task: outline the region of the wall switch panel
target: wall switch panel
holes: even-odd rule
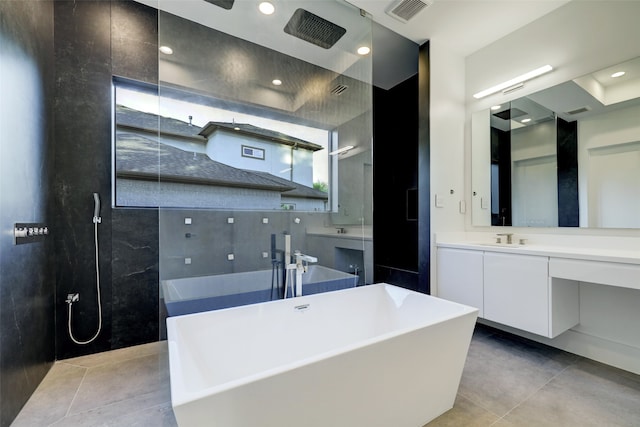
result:
[[[227,217],[227,222],[228,224],[232,224],[234,223],[234,219],[233,217],[229,217],[228,219]]]
[[[185,216],[184,223],[187,225],[191,225],[192,223],[192,218],[186,217]]]

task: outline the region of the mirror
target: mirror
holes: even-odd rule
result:
[[[486,110],[472,114],[472,225],[479,226],[629,228],[640,228],[640,101],[640,57],[630,60]]]

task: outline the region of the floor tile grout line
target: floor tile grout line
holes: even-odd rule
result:
[[[482,404],[476,401],[472,398],[464,394],[465,393],[458,392],[458,394],[471,402],[477,406],[491,414],[500,419],[502,417],[490,409],[486,407]]]
[[[75,363],[68,362],[67,360],[73,360],[71,359],[64,359],[55,362],[57,363],[64,363],[73,366],[86,369],[91,369],[96,368],[103,367],[107,365],[129,361],[145,357],[154,356],[158,356],[169,352],[165,351],[159,351],[157,352],[143,353],[134,355],[130,357],[119,359],[114,360],[110,360],[94,365],[89,366]]]
[[[566,366],[542,385],[532,392],[521,401],[518,403],[493,424],[493,425],[499,421],[502,420],[512,412],[527,401],[532,397],[539,392],[545,387],[562,374],[573,365],[573,363]]]
[[[124,402],[134,400],[138,398],[155,393],[153,391],[145,393],[138,394],[129,398],[113,402],[103,405],[94,407],[81,412],[76,413],[72,414],[67,413],[62,419],[56,421],[52,424],[49,425],[49,427],[55,426],[58,423],[64,419],[71,416],[78,416],[84,414],[90,413],[93,411],[97,411],[101,410],[124,403]],[[165,401],[153,404],[153,405],[142,407],[133,411],[126,413],[127,416],[138,413],[144,411],[149,410],[160,407],[164,405],[169,404],[172,411],[173,411],[172,401],[170,399]]]
[[[75,401],[84,382],[88,374],[90,368],[89,368],[84,367],[85,371],[83,376],[80,382],[68,407],[64,417],[62,418],[66,418],[70,413],[72,407],[75,402]]]

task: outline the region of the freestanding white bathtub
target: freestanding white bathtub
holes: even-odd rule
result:
[[[420,427],[451,408],[455,399],[477,314],[477,309],[385,284],[377,284],[321,294],[167,318],[172,404],[179,426],[244,427]]]

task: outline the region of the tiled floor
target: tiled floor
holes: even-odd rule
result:
[[[554,426],[640,426],[640,376],[616,369],[555,349],[479,325],[474,334],[455,406],[450,411],[428,424],[429,427],[454,426]],[[106,427],[143,426],[176,426],[170,403],[168,371],[168,356],[165,342],[161,342],[57,362],[11,427],[68,426]]]
[[[170,402],[168,355],[166,341],[139,346],[65,360],[56,362],[16,419],[11,427],[42,427],[46,426],[67,427],[120,427],[131,426],[144,427],[177,426]]]

